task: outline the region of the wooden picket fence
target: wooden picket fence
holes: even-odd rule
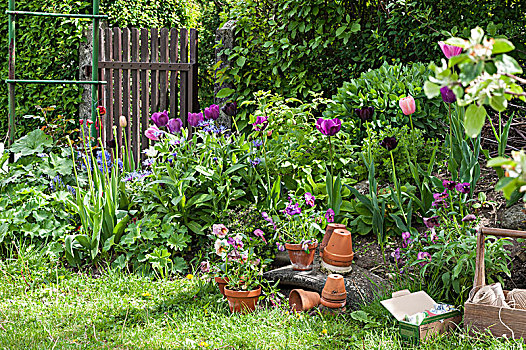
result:
[[[151,124],[150,117],[152,113],[167,110],[171,118],[180,117],[186,126],[187,114],[199,110],[197,78],[198,62],[198,32],[194,29],[167,29],[108,28],[100,30],[99,63],[99,79],[108,83],[99,87],[99,103],[107,109],[103,122],[103,141],[114,140],[112,126],[117,126],[117,144],[122,145],[123,139],[122,130],[119,126],[119,117],[123,116],[127,118],[126,138],[136,161],[142,158],[141,151],[149,147],[149,141],[143,133]]]

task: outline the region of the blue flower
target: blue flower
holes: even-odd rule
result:
[[[147,167],[153,165],[155,163],[155,159],[151,158],[147,158],[149,159],[144,160],[142,164]]]
[[[252,142],[254,146],[254,147],[258,148],[263,145],[263,144],[262,140],[258,139],[254,140]]]
[[[262,158],[256,158],[253,160],[252,161],[249,157],[248,160],[252,165],[254,167],[255,167],[260,164],[262,160],[260,159]]]
[[[69,185],[66,186],[66,187],[72,194],[74,197],[76,194],[76,189],[73,187]]]

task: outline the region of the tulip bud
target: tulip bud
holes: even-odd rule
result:
[[[120,126],[121,128],[125,128],[127,125],[127,120],[125,116],[123,115],[121,115],[119,121]]]

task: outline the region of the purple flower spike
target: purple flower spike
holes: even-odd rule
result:
[[[400,259],[401,255],[400,248],[398,248],[393,252],[392,251],[391,256],[395,259],[396,263],[398,263]]]
[[[460,183],[455,186],[455,189],[459,192],[464,194],[468,194],[470,191],[470,183],[464,182],[466,183]]]
[[[442,41],[438,42],[438,43],[441,49],[445,56],[449,59],[452,57],[460,55],[462,52],[462,48],[460,47],[450,45],[446,44]]]
[[[204,109],[204,118],[208,120],[217,120],[219,116],[220,112],[220,109],[218,105],[214,104],[213,104]]]
[[[165,110],[166,111],[153,113],[150,119],[152,120],[157,127],[164,127],[168,125],[169,119],[167,111]]]
[[[306,192],[308,193],[305,193],[305,200],[306,204],[312,207],[314,207],[315,203],[315,199],[314,194],[313,196],[310,192]]]
[[[169,120],[168,125],[168,129],[170,132],[171,133],[179,133],[181,132],[182,124],[182,120],[179,118],[173,118]]]
[[[445,86],[440,89],[440,90],[443,101],[449,104],[452,103],[454,103],[456,100],[456,96],[453,91],[449,87]]]
[[[337,118],[331,119],[327,119],[319,118],[316,123],[316,128],[323,134],[327,136],[333,136],[337,134],[341,129],[341,121]]]

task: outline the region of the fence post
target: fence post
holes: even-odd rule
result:
[[[92,39],[92,34],[93,28],[91,24],[83,33],[84,38],[86,38],[86,41],[81,41],[79,49],[79,80],[90,80],[92,73],[92,52],[93,48]],[[79,85],[82,89],[82,100],[79,106],[79,118],[84,119],[89,119],[91,116],[91,105],[92,101],[91,86],[87,84]]]
[[[224,53],[224,49],[232,49],[235,45],[235,27],[236,21],[230,19],[223,27],[216,30],[216,44],[218,44],[216,48],[216,63],[220,61],[219,67],[217,71],[224,71],[226,67],[230,67],[231,63],[228,58],[228,55]],[[216,124],[224,126],[228,129],[231,129],[233,119],[221,111]],[[221,89],[226,88],[234,89],[234,83],[225,81],[220,84],[216,82],[214,85],[214,96],[216,96]],[[214,97],[214,103],[221,106],[230,99],[228,98],[220,98]]]

